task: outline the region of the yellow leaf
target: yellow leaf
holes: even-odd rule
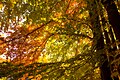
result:
[[[46,18],[41,18],[41,20],[46,21]]]
[[[3,5],[0,1],[0,10],[2,10],[3,6]]]

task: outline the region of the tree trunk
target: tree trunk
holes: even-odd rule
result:
[[[117,40],[119,40],[120,42],[120,16],[116,6],[113,0],[100,0],[105,2],[102,2],[102,3],[104,6],[107,12],[108,16],[109,22],[112,26],[116,36]]]
[[[89,5],[87,5],[91,8],[89,8],[89,12],[91,20],[91,24],[93,27],[92,26],[93,31],[92,29],[93,33],[94,36],[93,37],[94,40],[93,41],[95,45],[96,49],[96,51],[103,50],[104,48],[104,39],[102,33],[100,22],[99,16],[97,8],[98,4],[97,6],[96,0],[90,0]],[[98,56],[100,55],[101,57],[100,63],[102,63],[100,67],[101,73],[101,79],[104,80],[112,80],[111,75],[111,73],[109,65],[108,59],[104,51],[103,53],[99,53]],[[103,59],[104,57],[104,61],[103,63]]]
[[[101,2],[104,6],[105,10],[106,9],[108,16],[109,23],[110,23],[113,29],[117,40],[120,41],[120,16],[117,8],[114,1],[112,0],[100,0],[103,2]],[[118,75],[117,77],[113,77],[113,80],[119,80]],[[114,40],[111,42],[113,43],[116,41]],[[112,36],[112,38],[113,38],[113,37]],[[112,52],[112,49],[111,50]],[[106,80],[107,80],[107,79],[106,78]],[[109,80],[109,79],[108,78],[108,80]]]

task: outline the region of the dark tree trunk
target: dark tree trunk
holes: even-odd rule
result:
[[[110,23],[113,29],[117,40],[120,41],[120,16],[116,6],[113,0],[101,0],[103,5],[104,5],[105,10],[106,9],[108,16],[109,23]],[[113,77],[113,80],[119,80],[118,75],[117,77]],[[112,44],[113,43],[116,41],[114,40],[112,40]],[[108,79],[102,79],[105,80],[110,80]],[[105,64],[107,62],[103,63]],[[113,39],[113,35],[112,38]],[[105,65],[103,65],[105,66],[107,65]],[[111,50],[112,52],[112,49]],[[101,68],[101,70],[102,70],[102,69]],[[103,72],[103,74],[104,74],[104,73]]]
[[[108,16],[109,22],[112,26],[115,33],[117,39],[120,41],[120,16],[116,6],[113,0],[100,0],[105,2],[102,2],[102,3],[104,6],[107,12]]]
[[[94,41],[93,41],[95,45],[97,51],[105,49],[104,48],[104,39],[102,33],[100,22],[99,15],[97,11],[98,11],[97,8],[98,4],[97,6],[96,0],[90,0],[88,7],[89,6],[90,7],[89,12],[91,20],[91,24],[93,27],[92,26],[93,31],[92,29],[93,33],[94,37],[93,36]],[[101,73],[101,79],[104,80],[112,80],[111,75],[111,73],[109,65],[108,59],[104,51],[103,53],[99,53],[98,56],[100,55],[102,57],[100,61],[100,63],[102,63],[100,67]],[[103,60],[104,57],[104,62]]]
[[[97,6],[96,0],[90,0],[90,2],[88,2],[88,6],[90,7],[89,10],[89,12],[91,20],[91,25],[93,26],[92,29],[94,37],[94,41],[96,48],[97,51],[104,49],[104,40],[102,34],[102,32],[100,28],[99,15],[97,11],[98,11],[97,8],[98,4]],[[103,4],[107,12],[108,16],[109,23],[110,23],[113,29],[117,39],[118,40],[120,41],[120,28],[119,30],[120,24],[120,16],[116,6],[113,0],[99,0],[103,2],[100,2]],[[118,77],[114,77],[114,79],[112,79],[111,75],[111,71],[110,66],[107,55],[106,56],[105,52],[101,53],[99,53],[102,58],[101,57],[100,63],[102,63],[100,67],[101,73],[101,79],[104,80],[119,80]],[[108,44],[110,41],[108,37],[108,34],[105,34],[105,35],[107,39]],[[115,41],[113,38],[114,38],[112,34],[112,42],[114,43]],[[104,61],[102,60],[104,57]]]

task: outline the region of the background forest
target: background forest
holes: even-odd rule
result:
[[[0,0],[0,80],[119,80],[120,74],[120,52],[119,48],[120,34],[120,14],[119,16],[120,0]]]

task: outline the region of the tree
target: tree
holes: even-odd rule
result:
[[[108,16],[109,23],[110,23],[112,27],[117,40],[120,41],[120,37],[119,39],[120,36],[120,32],[119,34],[120,30],[119,27],[120,25],[118,20],[120,20],[120,16],[116,5],[114,1],[112,0],[105,0],[107,1],[103,1],[102,3],[104,6],[107,12]],[[119,65],[116,61],[116,63],[113,63],[113,65],[111,67],[114,65],[114,66],[117,65],[118,66],[117,69],[118,74],[119,72]],[[116,76],[113,76],[113,79],[115,80],[119,80],[118,76],[114,75]],[[112,56],[118,55],[117,56],[117,57],[113,58],[116,59],[118,57],[119,58],[119,54],[118,53],[116,54],[114,51],[115,55]],[[111,39],[112,37],[112,43],[115,43],[115,38],[114,40],[112,35]],[[110,60],[112,59],[110,58],[109,58]],[[117,45],[118,45],[118,44],[117,43]],[[115,46],[114,45],[114,47],[115,47]],[[114,70],[114,69],[113,68],[113,70]],[[104,79],[103,78],[103,80],[104,80]]]
[[[118,80],[119,60],[119,49],[117,49],[119,44],[119,37],[120,33],[119,24],[119,19],[120,19],[117,7],[113,0],[105,0],[101,2],[100,0],[52,0],[40,0],[36,1],[32,0],[11,0],[7,1],[5,0],[0,1],[0,11],[1,17],[0,24],[1,30],[0,35],[2,35],[0,43],[1,47],[0,50],[0,54],[4,54],[6,58],[6,62],[0,63],[0,77],[9,78],[16,80],[19,79],[37,79],[35,78],[44,79],[57,79],[64,80],[68,79],[77,80],[81,79],[84,80],[96,80],[100,79],[100,75],[102,80]],[[116,35],[116,40],[115,38]]]
[[[101,57],[104,57],[103,58],[101,58],[100,63],[103,65],[100,66],[101,74],[101,79],[104,80],[112,80],[111,76],[110,67],[107,65],[109,65],[107,57],[105,52],[100,50],[103,50],[104,48],[104,38],[103,38],[101,26],[100,21],[99,14],[103,12],[98,13],[100,12],[97,11],[100,11],[95,9],[99,6],[100,8],[101,7],[100,4],[98,5],[96,1],[94,0],[92,0],[91,4],[87,5],[90,6],[91,6],[89,12],[91,19],[91,25],[93,25],[93,31],[92,29],[93,33],[94,36],[93,37],[94,40],[93,41],[97,43],[94,43],[93,47],[95,45],[97,51],[100,51],[102,52],[97,54]],[[101,60],[104,58],[105,59],[105,61]],[[100,17],[102,17],[101,14]],[[104,25],[103,26],[104,28]]]

